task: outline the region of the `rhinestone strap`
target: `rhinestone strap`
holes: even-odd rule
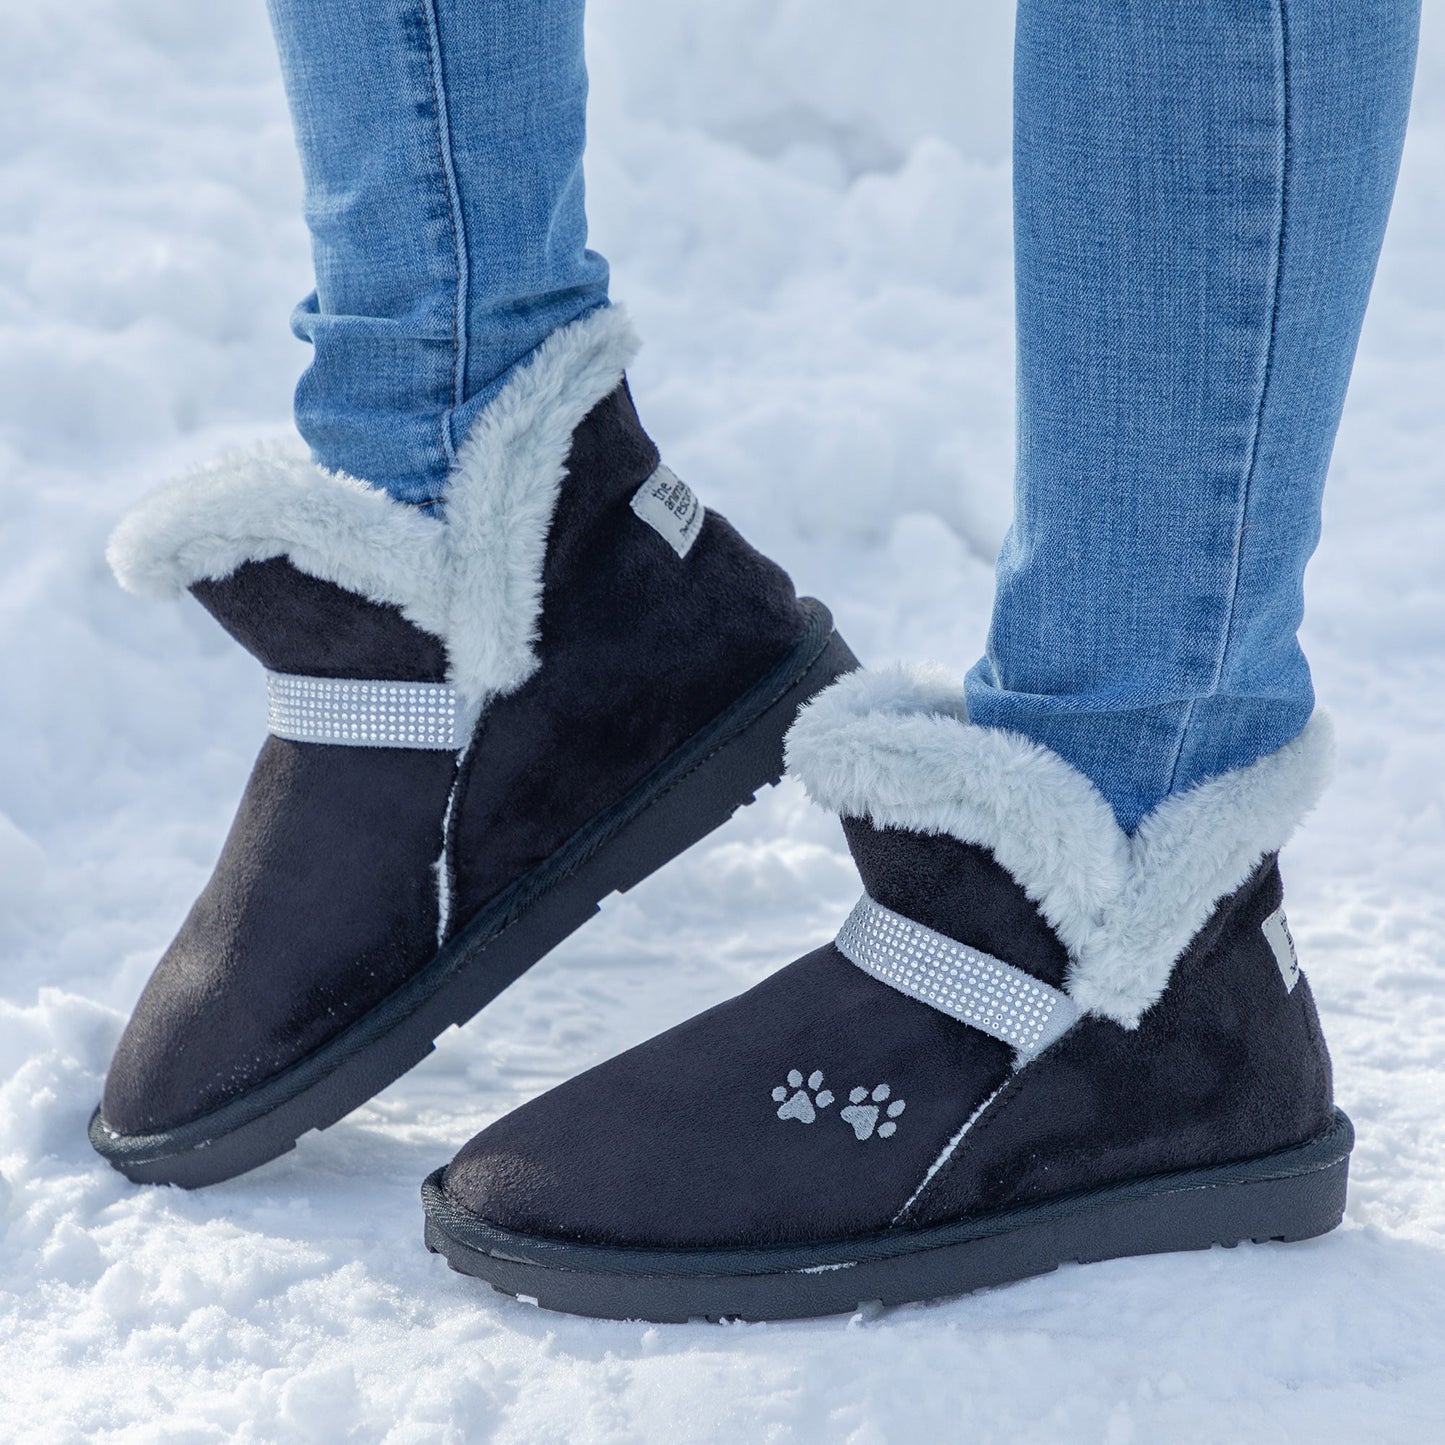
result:
[[[1077,1018],[1077,1008],[1067,995],[1007,963],[925,927],[881,905],[864,894],[836,937],[836,948],[860,968],[899,991],[1007,1043],[1015,1048],[1018,1064],[1027,1061],[1061,1036]]]
[[[296,741],[350,746],[455,751],[464,746],[458,696],[450,685],[424,682],[331,679],[266,672],[269,730],[275,736]]]

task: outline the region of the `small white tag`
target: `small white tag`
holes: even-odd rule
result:
[[[701,529],[705,514],[705,509],[690,488],[665,465],[660,465],[631,499],[631,510],[669,543],[681,558],[686,556]]]
[[[1299,978],[1299,967],[1296,949],[1282,905],[1263,921],[1262,930],[1275,958],[1288,993],[1292,991]]]

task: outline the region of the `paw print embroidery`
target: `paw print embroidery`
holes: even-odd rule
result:
[[[852,1126],[857,1140],[865,1140],[876,1134],[880,1138],[889,1138],[897,1129],[896,1119],[905,1110],[905,1101],[898,1099],[888,1103],[885,1112],[882,1107],[891,1095],[890,1085],[882,1083],[870,1092],[864,1087],[855,1087],[849,1093],[849,1104],[840,1111],[840,1117]],[[887,1113],[882,1123],[878,1123],[880,1113]]]
[[[824,1077],[822,1071],[816,1070],[809,1075],[804,1089],[804,1078],[800,1070],[795,1069],[788,1072],[787,1085],[773,1088],[772,1099],[780,1104],[776,1116],[783,1120],[794,1119],[804,1124],[814,1123],[818,1110],[829,1107],[835,1100],[832,1092],[821,1087]]]

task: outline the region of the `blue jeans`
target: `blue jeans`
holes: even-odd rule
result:
[[[302,162],[317,287],[295,310],[292,328],[315,349],[296,393],[296,421],[318,464],[367,480],[405,502],[436,503],[473,419],[515,367],[553,330],[607,301],[608,264],[586,246],[583,170],[586,95],[582,0],[268,0]]]
[[[1413,71],[1419,0],[1019,0],[1017,41],[1015,182],[1019,365],[1019,451],[1014,522],[1002,552],[988,654],[967,676],[972,717],[1037,738],[1093,779],[1129,830],[1166,794],[1275,750],[1301,730],[1314,701],[1298,638],[1304,567],[1317,541],[1322,486],[1397,172]],[[607,265],[587,248],[582,179],[586,88],[580,0],[270,0],[305,169],[318,286],[295,319],[316,353],[297,394],[298,422],[318,461],[374,482],[405,501],[435,502],[472,417],[548,332],[606,301]]]
[[[1095,781],[1128,831],[1168,793],[1253,761],[1294,738],[1314,708],[1310,674],[1298,641],[1304,568],[1318,540],[1322,489],[1393,190],[1409,104],[1419,0],[1024,0],[1018,6],[1014,162],[1019,389],[1015,519],[1001,553],[987,655],[967,675],[968,708],[975,721],[1021,732],[1050,747]]]

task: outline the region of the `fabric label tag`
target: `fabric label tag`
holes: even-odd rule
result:
[[[686,556],[701,529],[706,511],[690,488],[665,465],[660,465],[631,499],[631,510],[670,544],[680,558]]]
[[[1299,967],[1296,949],[1288,925],[1283,907],[1279,907],[1265,919],[1262,926],[1263,933],[1273,953],[1288,993],[1292,991],[1299,978]]]

